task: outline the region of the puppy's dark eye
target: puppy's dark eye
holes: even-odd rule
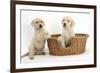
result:
[[[38,23],[38,21],[35,22]]]
[[[67,22],[70,22],[70,20],[67,20]]]
[[[43,23],[43,21],[39,21],[42,23]]]
[[[64,18],[63,21],[65,21]]]

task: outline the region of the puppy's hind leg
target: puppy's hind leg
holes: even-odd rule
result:
[[[41,53],[41,55],[45,55],[46,53],[45,54],[44,49]]]

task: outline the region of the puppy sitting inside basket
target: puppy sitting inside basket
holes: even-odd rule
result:
[[[62,28],[63,26],[62,33],[60,34],[55,34],[51,35],[51,37],[47,39],[49,51],[50,54],[53,55],[59,56],[68,55],[80,54],[84,52],[85,52],[85,48],[87,39],[88,38],[88,34],[84,34],[80,33],[81,34],[75,34],[74,31],[73,27],[75,24],[73,19],[69,16],[65,16],[62,20]]]

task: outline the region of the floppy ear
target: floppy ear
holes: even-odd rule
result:
[[[42,21],[44,25],[45,27],[45,22],[43,21]]]
[[[64,17],[61,21],[62,25],[63,23]]]
[[[73,19],[72,18],[71,26],[72,28],[75,24],[75,23]]]
[[[63,25],[63,20],[61,22]]]
[[[31,24],[33,27],[34,23],[34,20],[32,20]]]

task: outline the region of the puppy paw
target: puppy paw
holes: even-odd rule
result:
[[[41,55],[45,55],[47,53],[43,52],[42,51]]]
[[[29,60],[30,58],[31,60],[35,58],[33,56],[29,56]]]
[[[29,57],[30,60],[35,59],[33,57]]]
[[[35,55],[45,55],[45,52],[40,52],[42,53],[38,53]]]
[[[30,58],[30,60],[33,60],[35,58]]]
[[[47,53],[44,52],[39,53],[41,54],[37,54],[40,55],[45,55]]]

